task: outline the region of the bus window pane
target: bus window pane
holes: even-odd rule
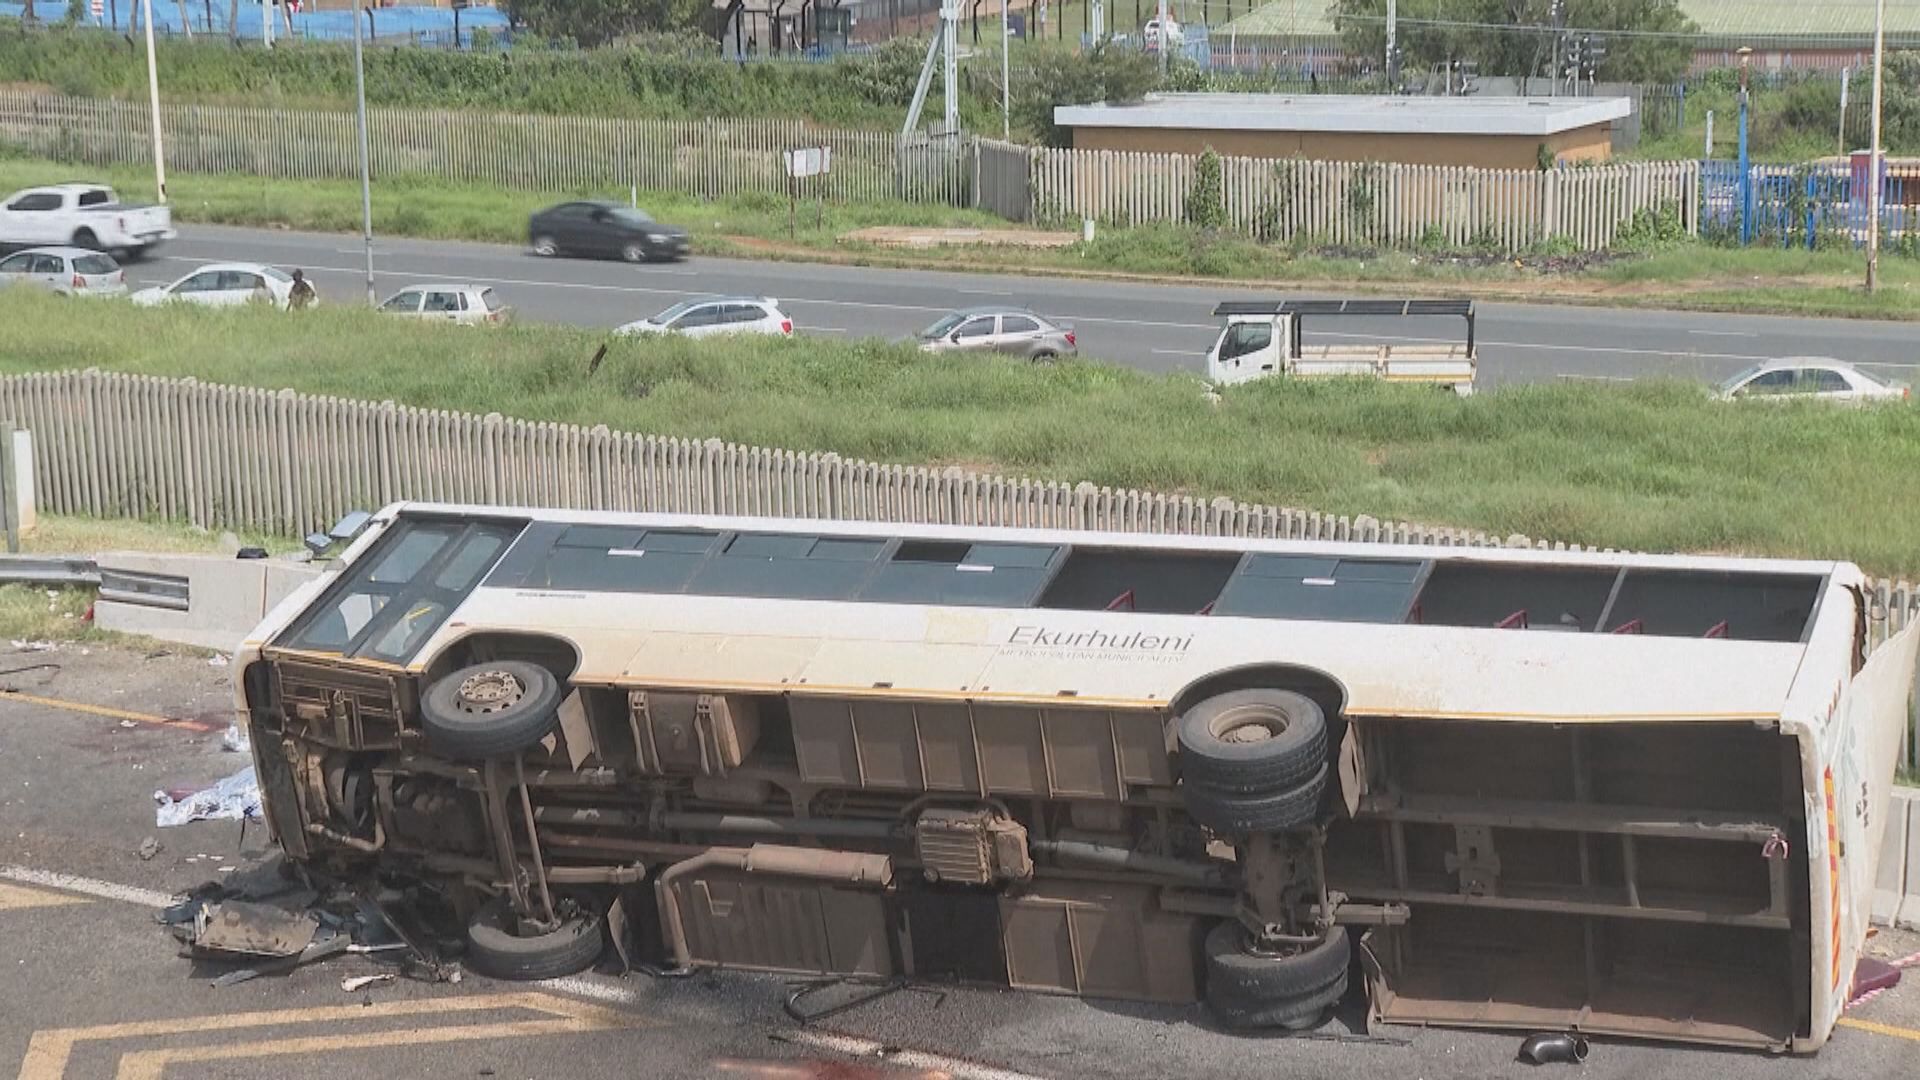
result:
[[[473,534],[443,567],[435,582],[437,588],[463,593],[472,587],[483,572],[491,565],[507,539],[498,533]]]
[[[427,526],[412,526],[376,564],[368,578],[372,583],[395,584],[410,582],[456,531],[454,525],[431,525]]]
[[[379,658],[398,662],[406,659],[424,642],[440,624],[447,614],[447,606],[437,601],[426,600],[415,603],[369,647],[362,646],[366,653]]]
[[[388,596],[382,593],[361,591],[347,594],[319,614],[293,642],[295,647],[325,651],[340,651],[370,623],[387,602]]]

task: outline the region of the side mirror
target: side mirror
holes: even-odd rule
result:
[[[961,333],[956,329],[949,337],[950,343],[957,344],[961,341]]]

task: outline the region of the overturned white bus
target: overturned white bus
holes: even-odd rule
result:
[[[328,574],[276,608],[238,655],[238,689],[275,833],[291,857],[348,874],[376,870],[431,883],[468,917],[468,962],[500,977],[550,978],[594,963],[613,925],[624,950],[680,965],[986,982],[1044,991],[1177,1003],[1204,999],[1231,1026],[1309,1027],[1351,989],[1380,1021],[1582,1031],[1811,1052],[1831,1033],[1866,929],[1866,901],[1920,634],[1911,629],[1867,656],[1862,575],[1850,564],[1584,554],[400,504],[379,513]]]

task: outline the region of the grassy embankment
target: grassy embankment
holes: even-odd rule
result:
[[[1192,377],[1157,377],[1090,362],[1040,368],[997,361],[956,363],[870,342],[618,340],[594,375],[587,364],[603,334],[532,324],[495,333],[406,324],[338,306],[292,316],[269,312],[145,311],[114,303],[80,309],[48,297],[0,295],[0,324],[9,327],[0,373],[96,367],[586,424],[920,464],[959,464],[1032,477],[1214,495],[1627,548],[1848,557],[1881,574],[1920,574],[1912,533],[1920,493],[1920,407],[1845,410],[1804,403],[1762,408],[1709,402],[1699,386],[1675,383],[1529,385],[1467,399],[1375,383],[1251,384],[1209,406]]]

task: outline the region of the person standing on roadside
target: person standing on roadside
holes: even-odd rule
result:
[[[289,294],[289,308],[296,310],[308,307],[317,299],[316,291],[307,279],[301,269],[296,268],[292,272],[292,284]]]

